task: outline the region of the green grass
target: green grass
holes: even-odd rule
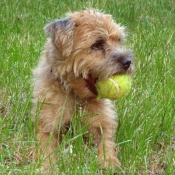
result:
[[[37,63],[43,47],[46,38],[42,28],[52,19],[63,17],[66,12],[70,10],[74,11],[91,7],[101,9],[105,12],[112,14],[114,18],[117,22],[127,26],[128,36],[128,40],[127,45],[134,51],[135,57],[136,73],[133,83],[133,89],[127,97],[117,102],[119,121],[120,122],[117,137],[118,156],[122,163],[122,167],[118,174],[127,174],[131,175],[140,174],[162,174],[171,175],[175,174],[175,55],[175,24],[174,20],[175,14],[175,0],[157,0],[153,1],[149,0],[122,0],[118,1],[112,0],[95,1],[75,0],[56,1],[52,0],[47,1],[38,0],[34,1],[18,0],[1,0],[0,3],[0,174],[41,174],[35,170],[39,167],[40,161],[36,162],[32,161],[32,153],[36,144],[34,124],[31,121],[31,93],[32,89],[31,84],[31,70]],[[81,134],[85,132],[83,127],[80,133],[71,138],[71,133],[66,135],[65,139],[58,149],[59,155],[57,160],[57,164],[53,164],[55,169],[59,165],[58,174],[103,174],[97,171],[98,166],[94,148],[83,143]],[[65,153],[65,148],[68,144],[73,146],[73,154]],[[105,174],[112,174],[112,172],[106,170]]]

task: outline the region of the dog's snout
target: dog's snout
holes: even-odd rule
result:
[[[126,71],[130,66],[131,62],[132,62],[130,58],[122,58],[120,61],[121,64]]]

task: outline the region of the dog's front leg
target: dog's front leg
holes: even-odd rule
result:
[[[90,127],[90,131],[93,133],[94,137],[94,141],[97,145],[98,153],[98,157],[99,163],[102,167],[107,168],[113,168],[117,165],[121,165],[120,161],[117,159],[116,154],[116,146],[115,142],[114,135],[116,132],[116,125],[115,121],[108,122],[110,121],[108,120],[102,120],[102,119],[96,123],[93,123]]]
[[[110,130],[105,128],[103,130],[103,128],[101,125],[99,129],[101,134],[100,137],[101,139],[99,140],[98,147],[98,156],[99,162],[102,166],[107,168],[108,167],[112,168],[117,165],[119,165],[121,164],[119,160],[117,159],[116,154],[116,145],[114,139],[112,138],[112,134]]]
[[[60,108],[59,106],[47,103],[45,104],[43,104],[36,122],[36,137],[39,143],[39,147],[37,152],[37,156],[40,161],[41,159],[41,163],[44,168],[50,167],[51,164],[56,161],[56,156],[57,152],[56,149],[58,145],[61,140],[61,130],[65,120],[62,119],[64,118],[59,116],[63,116],[60,113]]]
[[[102,166],[103,167],[107,168],[108,167],[112,168],[116,166],[121,164],[119,160],[117,159],[116,154],[116,147],[115,140],[118,123],[116,114],[114,110],[114,106],[107,100],[103,100],[105,101],[94,102],[88,105],[87,109],[88,113],[92,113],[96,114],[96,115],[89,118],[88,121],[89,125],[89,129],[93,134],[95,143],[97,144],[98,152],[98,158],[99,162]]]

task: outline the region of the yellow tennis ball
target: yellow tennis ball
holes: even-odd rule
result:
[[[126,75],[114,75],[106,79],[99,81],[95,84],[96,90],[97,88],[98,95],[97,99],[99,100],[103,98],[108,98],[106,99],[114,100],[122,97],[128,93],[131,88],[131,80],[130,76]]]

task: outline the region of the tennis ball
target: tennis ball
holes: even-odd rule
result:
[[[95,84],[96,90],[97,88],[98,95],[97,100],[99,100],[103,98],[108,98],[106,99],[114,100],[122,97],[128,93],[131,88],[131,80],[130,76],[126,75],[114,75],[106,79],[99,81]]]

